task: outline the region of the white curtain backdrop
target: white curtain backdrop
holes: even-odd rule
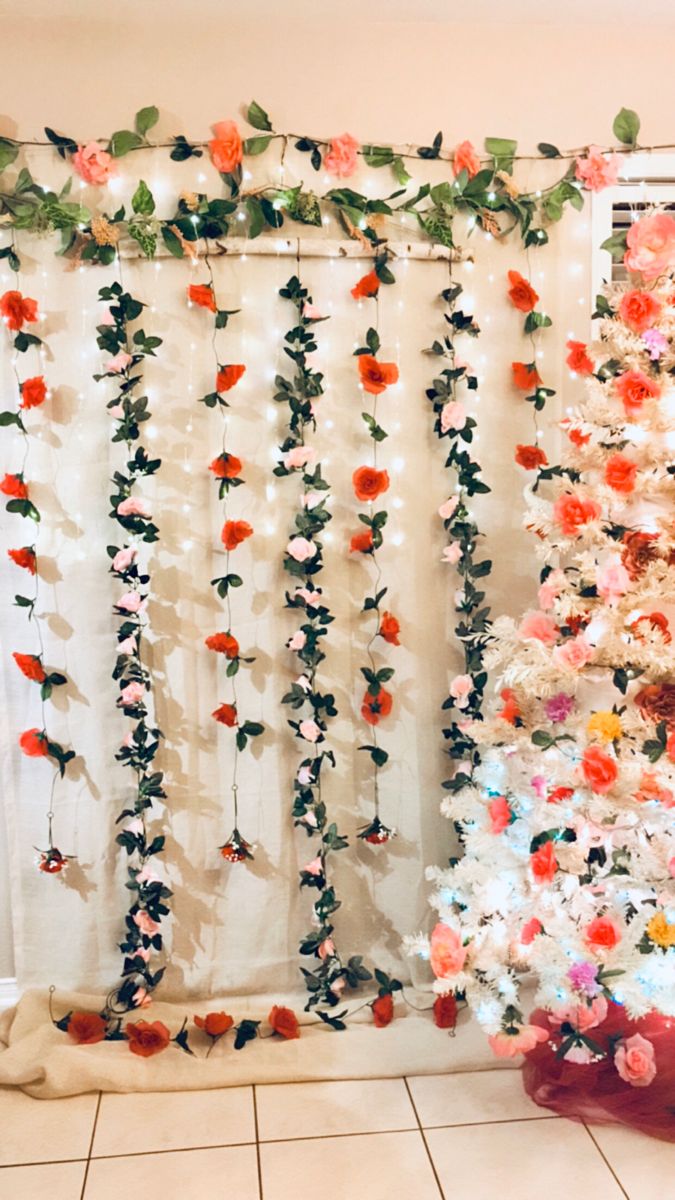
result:
[[[234,491],[230,509],[253,525],[256,535],[235,552],[244,586],[233,593],[233,631],[255,664],[239,676],[240,712],[266,725],[266,734],[240,762],[240,829],[258,847],[254,864],[228,867],[216,850],[231,829],[229,739],[209,715],[224,698],[222,664],[204,647],[204,636],[225,627],[222,607],[208,581],[218,574],[222,512],[208,464],[220,449],[221,417],[195,401],[214,386],[210,316],[184,302],[188,282],[206,282],[206,271],[179,260],[124,262],[124,286],[148,305],[142,325],[164,339],[156,360],[146,360],[146,384],[154,419],[144,427],[145,442],[163,461],[159,473],[143,487],[162,535],[147,557],[152,577],[148,639],[158,720],[167,738],[156,764],[164,771],[168,801],[158,823],[168,833],[162,868],[174,893],[164,997],[302,993],[296,944],[310,925],[311,896],[297,891],[297,870],[315,851],[290,820],[291,783],[299,752],[280,702],[296,665],[284,642],[296,627],[283,599],[287,579],[281,565],[300,481],[275,479],[272,472],[286,414],[272,402],[274,373],[287,367],[281,341],[295,310],[276,293],[296,268],[294,260],[273,256],[214,260],[219,304],[241,312],[219,338],[221,360],[246,363],[247,372],[233,393],[229,445],[245,462],[246,487]],[[45,846],[50,770],[44,760],[28,760],[17,750],[18,733],[40,723],[38,690],[17,672],[10,651],[35,652],[34,632],[12,599],[28,578],[9,562],[4,549],[34,540],[27,521],[3,513],[0,686],[3,701],[2,788],[9,837],[14,949],[19,983],[102,991],[117,980],[120,956],[116,947],[128,898],[114,821],[128,794],[129,778],[113,756],[127,725],[115,707],[113,601],[117,592],[106,551],[116,528],[108,515],[109,477],[124,461],[124,447],[110,443],[109,388],[92,380],[102,361],[95,343],[99,287],[115,278],[115,268],[77,267],[54,255],[55,241],[19,235],[23,293],[38,298],[49,355],[45,372],[54,394],[44,407],[26,415],[33,437],[27,475],[43,519],[38,544],[46,664],[69,675],[48,711],[50,734],[78,752],[54,795],[55,840],[75,861],[58,877],[38,873],[33,846]],[[390,518],[380,558],[389,607],[401,620],[402,645],[381,655],[396,668],[394,717],[380,727],[392,764],[381,774],[382,818],[399,829],[399,839],[378,850],[355,840],[355,830],[371,816],[368,757],[356,749],[366,738],[358,715],[368,618],[359,611],[372,582],[371,563],[347,555],[349,537],[358,527],[350,474],[371,456],[352,351],[374,318],[374,304],[356,305],[349,292],[368,262],[306,259],[300,270],[317,306],[332,319],[317,327],[319,364],[327,377],[316,443],[334,492],[322,580],[334,614],[321,681],[335,692],[339,715],[330,728],[338,766],[327,778],[325,801],[351,846],[332,859],[341,907],[336,919],[338,947],[406,977],[411,967],[401,956],[401,937],[428,924],[424,865],[447,861],[450,824],[438,814],[446,774],[440,705],[462,661],[453,635],[455,575],[441,560],[445,532],[435,510],[450,494],[444,447],[435,437],[424,391],[439,364],[420,352],[443,332],[443,307],[436,298],[449,279],[444,263],[394,264],[397,285],[380,289],[381,358],[397,360],[402,381],[380,401],[381,420],[390,435],[378,452],[393,481],[387,498]],[[507,269],[528,270],[518,237],[503,244],[474,233],[475,266],[453,268],[483,333],[458,349],[480,376],[479,400],[466,399],[479,421],[478,449],[492,494],[476,505],[496,569],[486,585],[494,612],[516,612],[534,598],[536,567],[528,536],[520,528],[525,474],[513,463],[514,443],[533,441],[532,412],[510,385],[510,362],[531,357],[519,314],[505,300]],[[556,325],[542,336],[542,375],[560,392],[549,418],[573,400],[576,387],[564,367],[564,341],[589,335],[590,218],[568,214],[547,248],[531,254],[532,280]],[[166,151],[126,159],[114,209],[143,173],[166,215],[183,186],[218,192],[218,178],[208,165],[208,183],[197,183],[193,164],[167,165]],[[0,431],[0,469],[19,470],[22,450],[16,430]],[[42,182],[62,181],[67,168],[49,152],[34,152],[33,169]],[[1,358],[3,407],[14,405],[13,374],[5,340]],[[31,352],[19,363],[23,374],[38,373]],[[303,169],[289,159],[287,182],[299,181]],[[385,172],[366,172],[382,195]],[[0,291],[15,285],[3,261]],[[544,442],[555,460],[556,440]]]

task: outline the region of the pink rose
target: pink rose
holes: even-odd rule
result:
[[[85,145],[78,147],[77,151],[72,155],[72,163],[75,170],[85,182],[96,185],[105,184],[115,172],[114,160],[110,154],[99,146],[94,140]]]
[[[134,949],[134,956],[139,957],[146,963],[150,960],[150,948],[142,947],[138,947]]]
[[[295,651],[299,651],[303,649],[307,641],[306,634],[301,630],[297,630],[289,640],[287,644],[289,649]]]
[[[340,995],[346,986],[346,981],[343,976],[339,976],[330,983],[330,990],[336,995]]]
[[[104,326],[111,326],[116,324],[115,319],[108,307],[103,313],[100,318],[99,323]]]
[[[535,917],[529,920],[522,928],[520,936],[520,942],[524,945],[530,945],[534,940],[542,931],[543,927],[539,919]]]
[[[134,746],[134,741],[133,732],[129,731],[124,737],[121,744],[125,748],[130,749]],[[142,822],[139,822],[139,827],[135,832],[141,832],[143,828]]]
[[[323,865],[320,857],[318,856],[302,868],[303,872],[311,875],[317,877],[323,873]]]
[[[122,419],[124,416],[124,407],[120,404],[116,404],[108,409],[109,415],[115,419]]]
[[[604,996],[600,995],[594,998],[590,1004],[571,1004],[552,1011],[549,1018],[555,1023],[560,1024],[567,1022],[580,1032],[584,1033],[600,1024],[607,1018],[608,1004]]]
[[[151,509],[148,502],[136,497],[129,497],[119,503],[116,511],[118,516],[128,516],[137,515],[146,518],[150,518],[151,514]]]
[[[321,599],[321,593],[317,591],[311,591],[304,587],[298,587],[295,591],[295,596],[301,597],[305,602],[305,604],[313,607],[319,604]]]
[[[518,636],[524,640],[537,640],[546,645],[553,645],[557,639],[558,628],[552,617],[539,611],[532,611],[525,614],[518,629]]]
[[[314,778],[311,768],[307,766],[301,766],[298,770],[297,775],[297,779],[301,786],[309,786],[313,784]]]
[[[138,987],[132,995],[132,1002],[135,1007],[146,1007],[152,1003],[152,998],[144,987]]]
[[[311,492],[301,494],[300,498],[300,504],[307,509],[311,509],[317,506],[322,500],[324,498],[321,493],[314,491],[309,491]]]
[[[499,834],[510,825],[512,815],[513,815],[507,800],[504,796],[499,796],[492,799],[488,807],[488,811],[490,820],[490,831],[494,834]]]
[[[553,659],[557,666],[572,670],[580,670],[592,660],[594,651],[592,646],[584,635],[580,635],[554,648]]]
[[[596,585],[599,593],[610,606],[614,606],[619,598],[623,596],[630,588],[630,577],[619,556],[615,555],[596,571]]]
[[[657,213],[632,223],[627,234],[627,250],[624,257],[624,264],[631,271],[640,272],[645,280],[653,280],[666,271],[675,264],[675,219],[671,214]]]
[[[350,177],[355,171],[358,163],[358,152],[360,148],[360,143],[349,134],[345,134],[332,138],[329,149],[324,155],[324,166],[327,172],[340,178]]]
[[[307,320],[321,320],[323,317],[319,309],[313,304],[305,302],[302,312],[303,317]]]
[[[552,608],[554,600],[558,597],[565,584],[565,576],[563,571],[556,569],[551,572],[540,586],[538,592],[538,601],[541,609],[546,610]]]
[[[650,1085],[657,1073],[653,1044],[639,1034],[634,1034],[629,1038],[619,1043],[614,1056],[614,1064],[621,1078],[626,1082],[636,1087],[644,1087]]]
[[[153,883],[160,882],[160,877],[156,872],[146,865],[138,872],[135,878],[137,883]]]
[[[462,550],[459,542],[452,542],[443,550],[442,561],[452,565],[456,565],[462,556]]]
[[[294,447],[285,454],[283,460],[284,465],[287,469],[302,468],[315,457],[315,452],[311,447],[299,446]]]
[[[321,730],[317,723],[311,719],[305,719],[299,725],[299,731],[302,737],[309,742],[314,743],[318,740],[321,735]]]
[[[332,938],[328,937],[318,946],[318,955],[321,960],[325,960],[325,958],[333,956],[335,953],[335,946]]]
[[[435,975],[439,978],[445,978],[462,970],[465,962],[467,950],[463,947],[461,937],[459,933],[442,922],[438,922],[431,933],[430,944],[430,964]]]
[[[535,1025],[525,1025],[520,1028],[516,1034],[510,1034],[502,1032],[489,1036],[488,1041],[496,1057],[514,1057],[521,1053],[526,1053],[533,1049],[539,1043],[548,1041],[549,1033],[542,1027]]]
[[[118,643],[117,650],[118,654],[132,655],[136,653],[137,647],[136,639],[132,634]]]
[[[458,708],[465,708],[469,700],[469,696],[473,689],[473,680],[471,675],[463,674],[455,677],[450,684],[449,688],[449,692]]]
[[[458,496],[451,497],[439,507],[438,512],[439,516],[444,520],[450,519],[454,514],[460,501]]]
[[[128,612],[136,613],[141,611],[143,603],[140,593],[133,591],[129,591],[122,596],[117,602],[116,607]]]
[[[137,548],[133,547],[125,547],[117,552],[112,561],[112,569],[119,573],[124,572],[135,560],[138,553]]]
[[[126,826],[127,831],[133,834],[139,834],[143,833],[144,827],[142,820],[139,818],[133,818]]]
[[[142,932],[148,936],[154,935],[160,928],[159,924],[152,919],[145,910],[141,909],[133,916],[133,921]]]
[[[108,372],[118,373],[122,372],[129,366],[132,361],[132,356],[124,351],[119,351],[118,354],[109,360],[106,366]]]
[[[309,679],[306,675],[302,674],[294,681],[300,687],[307,693],[311,690],[311,684]]]
[[[615,153],[606,158],[598,146],[589,146],[587,157],[583,158],[578,158],[576,162],[575,175],[577,179],[584,183],[587,189],[593,192],[598,192],[609,186],[616,184],[621,160]]]
[[[450,401],[444,405],[440,413],[440,426],[443,433],[447,433],[450,429],[457,430],[461,430],[466,423],[467,417],[466,411],[463,405],[457,401]]]
[[[117,704],[124,706],[129,706],[138,703],[143,700],[145,692],[143,684],[134,681],[126,685],[122,690],[118,699]]]
[[[298,536],[291,539],[287,546],[287,553],[296,561],[302,563],[315,556],[317,552],[318,548],[313,542],[303,537]]]

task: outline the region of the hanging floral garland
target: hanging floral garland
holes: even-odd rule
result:
[[[126,822],[116,839],[129,858],[127,887],[133,898],[125,919],[125,934],[120,946],[123,955],[122,980],[109,996],[107,1008],[113,1013],[144,1005],[164,974],[164,967],[153,971],[150,958],[162,950],[161,920],[170,913],[166,902],[172,893],[152,868],[152,860],[164,850],[165,836],[152,834],[147,825],[156,800],[164,800],[163,773],[153,768],[162,735],[149,710],[153,680],[142,659],[142,641],[145,630],[150,577],[139,558],[140,547],[159,540],[148,501],[135,494],[137,482],[157,472],[162,460],[150,458],[141,442],[141,425],[150,419],[147,396],[137,394],[142,382],[143,361],[161,345],[162,338],[147,335],[142,327],[131,333],[130,326],[141,317],[145,305],[125,290],[119,281],[99,289],[99,299],[108,306],[101,324],[97,325],[97,345],[108,357],[101,372],[94,379],[114,382],[117,391],[106,407],[115,424],[111,442],[123,444],[127,453],[126,472],[114,472],[110,515],[119,527],[121,544],[108,546],[112,575],[124,590],[112,608],[120,623],[117,632],[117,653],[113,676],[119,686],[118,709],[134,723],[114,757],[135,774],[134,798],[123,808],[117,820]]]
[[[465,727],[470,719],[480,720],[487,673],[484,664],[484,654],[489,641],[490,607],[485,603],[486,595],[479,582],[491,573],[493,562],[480,556],[479,546],[484,537],[469,506],[470,498],[492,491],[481,477],[481,465],[471,452],[477,420],[468,414],[458,395],[460,387],[469,392],[477,391],[478,380],[469,364],[457,358],[455,344],[457,336],[477,337],[481,331],[473,317],[458,306],[463,289],[461,284],[452,282],[440,295],[445,305],[445,333],[425,352],[447,362],[426,392],[434,418],[434,431],[441,442],[448,440],[449,448],[445,466],[454,476],[454,493],[438,508],[448,539],[442,561],[456,567],[462,585],[455,594],[455,609],[459,618],[454,630],[464,654],[464,672],[454,677],[442,709],[453,711],[452,724],[442,732],[448,743],[448,755],[459,765],[452,778],[442,785],[451,793],[460,789],[479,760],[477,744]],[[505,710],[510,700],[505,696]]]
[[[344,964],[336,947],[332,917],[341,904],[330,880],[330,855],[346,848],[347,840],[329,819],[322,793],[322,773],[327,764],[335,768],[335,754],[327,744],[328,720],[338,715],[333,693],[321,691],[317,673],[325,657],[323,642],[333,618],[317,579],[324,568],[321,535],[332,515],[328,509],[329,485],[315,451],[306,441],[309,430],[316,429],[316,407],[324,390],[322,373],[308,365],[307,357],[317,350],[314,327],[324,319],[296,274],[278,293],[293,304],[297,314],[295,323],[285,336],[284,352],[296,366],[291,380],[279,373],[275,380],[275,402],[288,405],[288,431],[280,447],[281,458],[273,473],[281,478],[300,474],[302,489],[284,559],[284,568],[293,581],[293,589],[286,591],[286,604],[302,621],[286,644],[298,657],[301,672],[281,701],[299,714],[287,722],[304,749],[294,780],[293,816],[295,825],[319,843],[318,853],[300,871],[300,888],[317,889],[317,898],[313,904],[314,926],[300,942],[300,955],[318,960],[314,970],[302,968],[309,995],[306,1011],[320,1005],[337,1006],[345,986],[354,987],[373,976],[363,965],[361,956],[353,956]],[[344,1012],[335,1017],[319,1010],[320,1017],[333,1028],[343,1028]]]
[[[359,386],[370,400],[370,410],[361,414],[371,440],[371,462],[358,467],[353,473],[352,482],[355,498],[359,503],[368,505],[368,511],[359,513],[359,520],[366,528],[352,537],[349,551],[369,557],[375,568],[373,593],[365,598],[361,611],[373,616],[372,632],[366,647],[367,664],[360,669],[367,686],[361,702],[361,717],[373,731],[372,740],[358,748],[369,754],[373,767],[372,790],[374,816],[357,832],[359,838],[373,845],[382,845],[394,837],[396,831],[381,820],[379,808],[379,772],[388,763],[389,755],[378,743],[378,724],[392,713],[394,696],[386,686],[395,674],[393,667],[377,665],[373,649],[378,638],[390,645],[399,646],[400,623],[391,611],[381,609],[389,587],[380,587],[382,576],[377,554],[383,543],[383,531],[389,515],[385,509],[374,509],[373,505],[390,487],[388,471],[378,467],[378,445],[389,436],[378,422],[378,398],[400,378],[396,363],[381,362],[376,358],[381,346],[377,328],[369,327],[364,345],[353,351],[358,361]],[[386,252],[376,256],[373,270],[357,283],[351,294],[357,299],[372,298],[377,308],[380,283],[393,283],[393,276],[386,264]]]
[[[53,839],[53,799],[57,778],[64,776],[67,763],[76,756],[49,736],[45,706],[54,688],[68,683],[65,674],[45,668],[41,619],[36,611],[39,594],[39,568],[36,543],[42,516],[30,496],[30,486],[25,477],[31,449],[31,427],[25,423],[27,413],[42,406],[51,397],[43,373],[43,340],[28,328],[40,320],[37,301],[21,294],[18,257],[12,243],[2,252],[16,276],[16,287],[0,295],[0,316],[5,326],[13,354],[13,366],[18,395],[16,408],[0,412],[0,427],[17,427],[23,439],[24,451],[20,471],[5,474],[0,483],[0,492],[6,499],[6,511],[33,521],[36,527],[35,543],[7,551],[9,558],[17,566],[27,571],[34,581],[33,595],[15,594],[14,604],[25,612],[35,634],[36,653],[12,652],[16,665],[26,679],[38,685],[40,690],[41,725],[24,731],[19,738],[20,749],[27,757],[49,757],[55,764],[47,815],[47,846],[43,849],[37,848],[39,871],[49,874],[62,872],[70,857],[57,848]],[[28,353],[32,348],[37,352],[39,374],[22,379],[18,367],[19,356]]]
[[[228,511],[229,491],[244,484],[242,460],[227,449],[228,428],[227,409],[231,406],[225,396],[238,384],[246,369],[245,364],[221,363],[216,344],[217,332],[227,327],[229,319],[238,310],[225,310],[218,307],[211,263],[206,252],[204,262],[209,274],[209,283],[188,286],[187,301],[213,314],[214,329],[212,342],[215,362],[215,389],[199,399],[208,408],[218,408],[222,417],[222,449],[208,467],[218,484],[219,499],[224,501],[221,541],[225,552],[224,573],[210,581],[225,604],[227,629],[208,635],[204,641],[209,650],[223,657],[227,664],[225,675],[230,685],[230,698],[219,704],[212,714],[213,720],[234,732],[231,781],[233,820],[232,830],[219,848],[221,857],[232,864],[254,859],[253,847],[239,831],[238,770],[239,755],[252,739],[264,734],[264,727],[260,722],[240,718],[236,682],[241,665],[251,665],[255,657],[241,655],[239,643],[232,630],[231,590],[243,586],[242,576],[230,570],[230,555],[255,532],[246,520],[230,518]],[[200,226],[196,217],[192,228]]]

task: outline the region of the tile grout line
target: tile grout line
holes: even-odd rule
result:
[[[619,1188],[626,1200],[630,1200],[629,1194],[623,1186],[619,1177],[602,1149],[596,1140],[591,1130],[585,1122],[582,1122],[583,1126],[597,1151],[615,1180]]]
[[[409,1085],[407,1077],[403,1076],[403,1081],[412,1107],[414,1112],[418,1127],[425,1149],[438,1189],[441,1200],[445,1200],[445,1197],[438,1173],[428,1144],[425,1131],[422,1126],[418,1112]]]
[[[89,1168],[97,1125],[102,1099],[102,1093],[100,1090],[98,1093],[96,1108],[94,1116],[94,1120],[89,1145],[80,1195],[80,1200],[84,1200],[88,1178]]]
[[[259,1196],[259,1200],[263,1200],[263,1193],[260,1144],[259,1135],[259,1128],[257,1104],[256,1085],[252,1085],[253,1108],[255,1132],[255,1140]]]

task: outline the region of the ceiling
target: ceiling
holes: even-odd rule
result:
[[[635,24],[637,13],[641,30],[647,24],[675,27],[675,0],[140,0],[117,0],[109,6],[99,4],[97,0],[33,0],[24,5],[13,0],[0,0],[0,14],[4,14],[8,30],[12,21],[45,23],[49,21],[88,24],[101,23],[114,24],[121,28],[131,19],[132,24],[152,22],[186,22],[194,30],[196,17],[218,17],[220,21],[235,23],[298,20],[344,24],[345,20],[354,22],[354,36],[358,37],[358,23],[404,21],[491,25],[514,24],[608,26]]]

